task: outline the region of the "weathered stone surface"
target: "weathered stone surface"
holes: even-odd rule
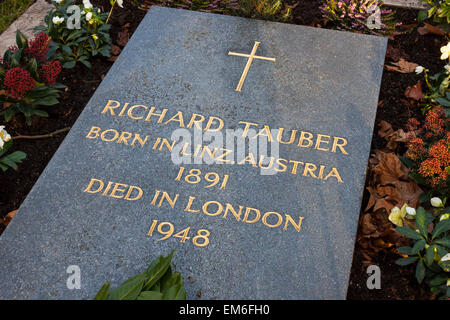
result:
[[[44,18],[47,13],[53,6],[52,4],[47,2],[44,0],[36,0],[36,2],[32,5],[17,19],[2,33],[0,35],[0,56],[11,46],[16,44],[16,33],[18,29],[28,38],[32,38],[35,33],[32,29],[37,26],[44,24]]]
[[[387,39],[336,31],[165,8],[152,7],[101,84],[0,239],[0,298],[91,299],[107,279],[115,286],[127,278],[143,270],[151,260],[176,248],[174,262],[184,278],[189,298],[195,298],[200,291],[202,299],[344,299],[346,293],[375,116]],[[244,128],[243,121],[284,129],[283,141],[287,141],[293,130],[297,130],[295,144],[280,144],[278,158],[299,161],[296,174],[291,161],[285,171],[270,176],[249,164],[174,164],[167,148],[153,148],[158,137],[170,139],[174,130],[180,128],[180,120],[166,122],[178,112],[182,111],[186,127],[193,113],[223,118],[224,129]],[[137,186],[143,190],[142,198],[132,201],[85,192],[91,178]],[[142,146],[86,138],[92,126],[148,136],[148,141]],[[345,153],[337,146],[335,152],[318,150],[333,147],[322,142],[317,149],[297,147],[301,131],[324,135],[346,139]],[[156,227],[152,237],[147,234],[153,220],[173,223],[176,233],[190,226],[189,238],[183,243],[175,236],[161,241]],[[256,40],[260,42],[256,55],[276,58],[276,62],[254,59],[240,93],[235,90],[248,58],[228,55],[229,51],[249,54]],[[237,211],[242,205],[243,211],[239,221],[232,214],[212,216],[202,212],[202,204],[209,201],[231,204]],[[81,271],[81,290],[69,290],[66,286],[68,265],[78,265]],[[263,223],[263,214],[276,211],[283,219],[281,226],[269,227]],[[156,190],[165,191],[173,198],[179,195],[173,209],[167,201],[158,207],[160,197],[152,204]],[[209,245],[202,247],[194,245],[194,237],[199,229],[210,230]],[[193,168],[201,170],[203,179],[199,184],[185,182],[186,173]],[[254,223],[243,222],[247,207],[261,210],[260,220]],[[161,124],[155,116],[144,121],[151,105],[158,111],[167,108],[167,114]],[[321,164],[327,168],[320,180],[303,171],[307,163],[315,164],[317,178]],[[221,179],[218,185],[208,188],[203,176],[208,172],[217,172]],[[108,100],[120,101],[121,105],[112,116],[110,111],[102,113]],[[287,213],[297,222],[304,217],[299,233],[290,223],[285,227]],[[277,225],[277,214],[268,214],[266,224]],[[334,166],[343,182],[334,177],[324,178]],[[118,114],[126,102],[129,108],[137,104],[145,106]],[[196,197],[190,211],[185,210],[190,196]],[[211,202],[207,210],[211,214],[220,206]],[[186,168],[180,181],[175,181],[181,166]],[[224,190],[219,189],[226,174],[230,177]],[[103,137],[111,140],[115,134],[111,131]],[[138,197],[135,188],[129,197]],[[126,195],[116,190],[115,195]]]

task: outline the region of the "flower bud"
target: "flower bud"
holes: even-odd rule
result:
[[[443,207],[443,205],[442,200],[438,197],[435,197],[431,198],[430,202],[433,207]]]

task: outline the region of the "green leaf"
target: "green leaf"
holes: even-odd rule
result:
[[[7,171],[7,170],[9,167],[0,163],[0,170],[1,168],[3,172]]]
[[[416,254],[422,250],[423,250],[426,244],[426,241],[423,239],[416,241],[411,251],[411,254]]]
[[[87,68],[91,68],[91,65],[89,61],[85,60],[80,60],[80,62],[84,64]]]
[[[414,230],[404,227],[397,226],[396,230],[409,238],[419,240],[423,239],[423,236],[419,233]]]
[[[443,274],[439,274],[429,281],[429,285],[432,287],[441,285],[445,283],[446,283],[447,279],[447,275]]]
[[[17,108],[14,106],[10,106],[12,107],[8,107],[5,111],[4,116],[6,122],[9,122],[14,114],[17,112]]]
[[[51,96],[47,96],[47,97],[39,99],[34,100],[33,103],[33,104],[40,105],[54,105],[59,103],[59,102],[55,97]]]
[[[28,46],[27,42],[27,38],[18,30],[17,29],[16,38],[16,42],[18,47],[20,48],[24,48]]]
[[[429,201],[432,197],[432,190],[428,190],[430,191],[424,192],[419,196],[419,201],[420,203],[424,203],[429,202]]]
[[[168,268],[169,268],[172,257],[175,251],[174,249],[169,255],[169,256],[165,258],[161,256],[156,264],[151,264],[147,270],[147,274],[148,278],[144,286],[144,290],[148,290],[149,289],[164,275]]]
[[[433,239],[442,233],[447,231],[450,230],[450,219],[446,219],[439,222],[435,227],[432,234],[432,239]]]
[[[140,277],[131,281],[127,281],[111,292],[109,296],[108,295],[108,300],[135,300],[139,295],[141,291],[145,281],[145,279],[141,277]]]
[[[441,106],[450,107],[450,101],[444,98],[435,98],[435,99]]]
[[[26,67],[26,69],[30,72],[31,76],[35,79],[39,79],[39,76],[37,72],[37,62],[35,58],[31,58]]]
[[[405,266],[410,264],[418,260],[420,258],[416,256],[413,257],[401,258],[395,261],[395,263],[401,266]]]
[[[415,274],[416,278],[419,283],[423,283],[422,282],[425,276],[426,270],[426,268],[422,260],[420,260],[417,265]]]
[[[410,168],[414,165],[414,161],[408,158],[403,156],[400,156],[398,157],[401,162],[408,168]]]
[[[184,288],[182,286],[178,285],[174,285],[166,290],[163,294],[163,300],[186,300],[186,292]]]
[[[17,163],[19,163],[26,158],[26,154],[24,152],[20,151],[16,151],[14,152],[8,156],[9,159]]]
[[[450,248],[450,239],[448,238],[442,238],[444,239],[439,239],[435,241],[436,243],[444,246],[445,247]]]
[[[46,112],[41,110],[35,109],[33,110],[33,114],[41,117],[47,117],[50,115]]]
[[[105,282],[104,284],[97,294],[94,298],[93,300],[105,300],[107,299],[110,287],[110,282]]]
[[[433,265],[435,251],[435,247],[433,244],[426,249],[425,258],[425,262],[429,267],[432,263]]]
[[[160,292],[156,291],[144,291],[140,293],[140,294],[137,298],[137,300],[162,300],[163,296],[164,295]]]
[[[416,215],[416,224],[421,234],[426,238],[428,237],[427,224],[427,215],[425,210],[423,207],[419,207],[417,210]]]
[[[419,11],[418,14],[418,22],[421,22],[427,19],[428,17],[428,12],[426,11]]]
[[[67,68],[68,69],[73,68],[76,64],[76,62],[74,61],[69,61],[67,62],[66,62],[63,64],[63,68]]]

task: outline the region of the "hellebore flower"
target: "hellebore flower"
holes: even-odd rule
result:
[[[5,143],[11,140],[11,136],[8,134],[4,128],[6,127],[4,126],[0,126],[0,149],[2,149]]]
[[[123,8],[123,0],[117,0],[117,3],[119,7]]]
[[[438,197],[435,197],[431,198],[430,202],[432,206],[437,208],[439,207],[443,207],[443,205],[442,200]]]
[[[58,17],[56,16],[52,18],[52,22],[57,25],[61,24],[64,20],[64,18],[62,17]]]
[[[415,69],[415,73],[418,74],[422,73],[424,71],[424,67],[422,66],[417,66]]]
[[[89,0],[83,0],[83,4],[86,9],[90,9],[93,8],[93,7]]]
[[[403,217],[404,219],[407,213],[406,208],[407,208],[407,204],[404,204],[400,210],[398,207],[396,207],[392,208],[389,216],[389,220],[393,223],[398,226],[403,226]]]
[[[441,47],[440,50],[442,54],[440,58],[442,60],[448,59],[450,55],[450,42],[445,46]]]

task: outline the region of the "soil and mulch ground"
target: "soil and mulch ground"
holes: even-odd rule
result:
[[[347,299],[430,299],[434,298],[425,285],[419,286],[414,276],[414,266],[400,267],[393,262],[399,257],[395,250],[387,246],[384,250],[369,252],[356,241]],[[25,135],[41,135],[71,126],[75,121],[113,63],[113,59],[93,58],[91,70],[79,64],[73,69],[63,71],[59,81],[68,86],[58,105],[46,108],[50,118],[35,118],[32,125],[28,127],[21,116],[17,116],[7,124],[7,130],[12,136]],[[64,138],[66,133],[62,133],[52,137],[41,139],[19,139],[14,141],[14,149],[24,151],[28,156],[17,172],[10,170],[5,174],[0,173],[0,219],[19,207]],[[406,123],[410,117],[422,118],[419,107],[405,99],[405,89],[417,83],[422,77],[413,73],[401,73],[384,70],[381,87],[380,98],[372,144],[372,150],[385,148],[386,141],[378,135],[378,126],[383,120],[391,124],[394,130],[405,128]],[[438,71],[439,49],[445,42],[444,37],[430,34],[421,36],[417,31],[417,12],[413,10],[398,9],[396,15],[397,19],[405,26],[399,29],[404,32],[390,39],[385,63],[397,62],[401,57],[431,69],[432,74]],[[110,21],[112,25],[111,34],[114,43],[121,48],[137,27],[144,16],[146,11],[137,9],[132,2],[124,1],[124,8],[115,10]],[[293,10],[293,23],[319,27],[327,27],[318,8],[321,1],[317,0],[301,1]],[[366,272],[368,255],[372,264],[378,265],[381,270],[381,290],[368,290],[366,284],[368,276]],[[109,0],[93,0],[92,3],[105,11],[110,9]],[[370,195],[365,191],[362,208],[366,207]],[[361,222],[356,239],[361,239]],[[0,223],[0,233],[6,228]]]

